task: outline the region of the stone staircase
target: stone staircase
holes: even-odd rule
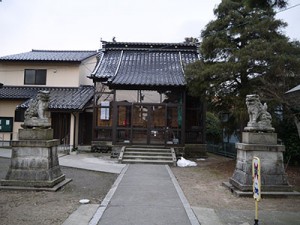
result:
[[[153,146],[132,146],[128,147],[124,146],[122,148],[118,159],[120,163],[128,164],[133,163],[137,163],[158,164],[165,164],[172,165],[176,166],[176,157],[175,152],[173,148],[169,148]]]

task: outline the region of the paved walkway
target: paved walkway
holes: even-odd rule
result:
[[[59,153],[59,164],[62,166],[76,168],[102,172],[113,173],[120,174],[123,169],[126,165],[124,164],[119,164],[117,160],[118,159],[112,159],[108,156],[99,157],[95,157],[94,154],[90,153],[80,153],[76,155],[68,155]],[[7,158],[11,158],[11,149],[9,148],[0,148],[0,157]]]
[[[80,153],[76,155],[60,155],[59,158],[59,164],[62,166],[77,168],[95,171],[120,174],[123,169],[126,165],[124,164],[119,164],[117,160],[118,159],[112,159],[108,156],[98,157],[93,156],[93,154],[80,154]]]
[[[194,225],[199,224],[170,169],[167,165],[130,164],[121,175],[115,191],[112,195],[110,201],[104,202],[98,210],[90,224],[105,225],[122,225],[126,224],[135,225],[177,225]]]

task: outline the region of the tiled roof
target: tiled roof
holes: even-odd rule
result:
[[[186,85],[185,77],[183,69],[186,64],[194,62],[198,59],[197,46],[193,44],[173,43],[133,43],[105,42],[102,54],[101,53],[99,62],[91,76],[93,78],[103,80],[107,79],[110,86],[123,86],[121,87],[126,88],[141,86],[150,88],[163,87],[182,87]]]
[[[0,57],[0,61],[52,61],[71,62],[80,62],[87,58],[88,58],[97,54],[97,51],[67,51],[41,50],[31,50],[33,51],[17,54]]]
[[[286,92],[286,93],[290,93],[298,91],[300,91],[300,85],[299,85],[295,87]]]
[[[293,109],[294,110],[299,112],[300,110],[300,85],[297,86],[291,89],[285,93],[285,97],[288,102]]]
[[[46,90],[50,91],[50,95],[49,108],[51,110],[73,110],[75,111],[84,109],[85,105],[91,100],[94,94],[94,86],[66,87],[33,87],[11,86],[3,86],[3,88],[0,88],[0,99],[22,99],[27,100],[18,106],[20,108],[27,108],[30,99],[36,96],[37,92],[40,90]]]

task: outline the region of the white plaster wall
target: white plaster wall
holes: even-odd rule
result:
[[[79,72],[79,64],[63,63],[52,63],[34,62],[36,63],[24,62],[13,63],[11,62],[7,62],[3,63],[0,63],[0,81],[5,85],[20,86],[24,86],[24,69],[47,69],[47,76],[46,85],[40,85],[43,86],[47,86],[70,87],[77,87],[80,85]]]
[[[79,81],[81,85],[93,85],[93,80],[87,77],[88,76],[90,76],[94,69],[96,65],[97,61],[96,55],[81,62],[79,69]]]
[[[76,87],[80,86],[79,79],[79,66],[78,64],[72,65],[74,64],[65,64],[67,65],[58,66],[57,65],[55,69],[51,69],[47,70],[47,79],[46,86],[57,87]]]
[[[5,85],[23,85],[24,81],[24,68],[23,68],[19,65],[13,65],[10,63],[0,63],[0,81]]]

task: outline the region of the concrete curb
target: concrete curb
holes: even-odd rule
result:
[[[78,207],[78,209],[69,216],[62,225],[87,225],[90,220],[90,219],[94,214],[98,208],[100,206],[97,204],[85,204],[87,205],[82,205]]]
[[[88,225],[97,225],[101,218],[108,205],[112,198],[116,190],[124,176],[129,166],[130,165],[126,165],[125,169],[124,167],[123,169],[114,183],[112,187],[109,191],[104,199],[101,203],[97,210],[89,222]]]
[[[202,225],[223,225],[214,209],[210,208],[196,207],[192,207],[192,208],[201,224]]]

